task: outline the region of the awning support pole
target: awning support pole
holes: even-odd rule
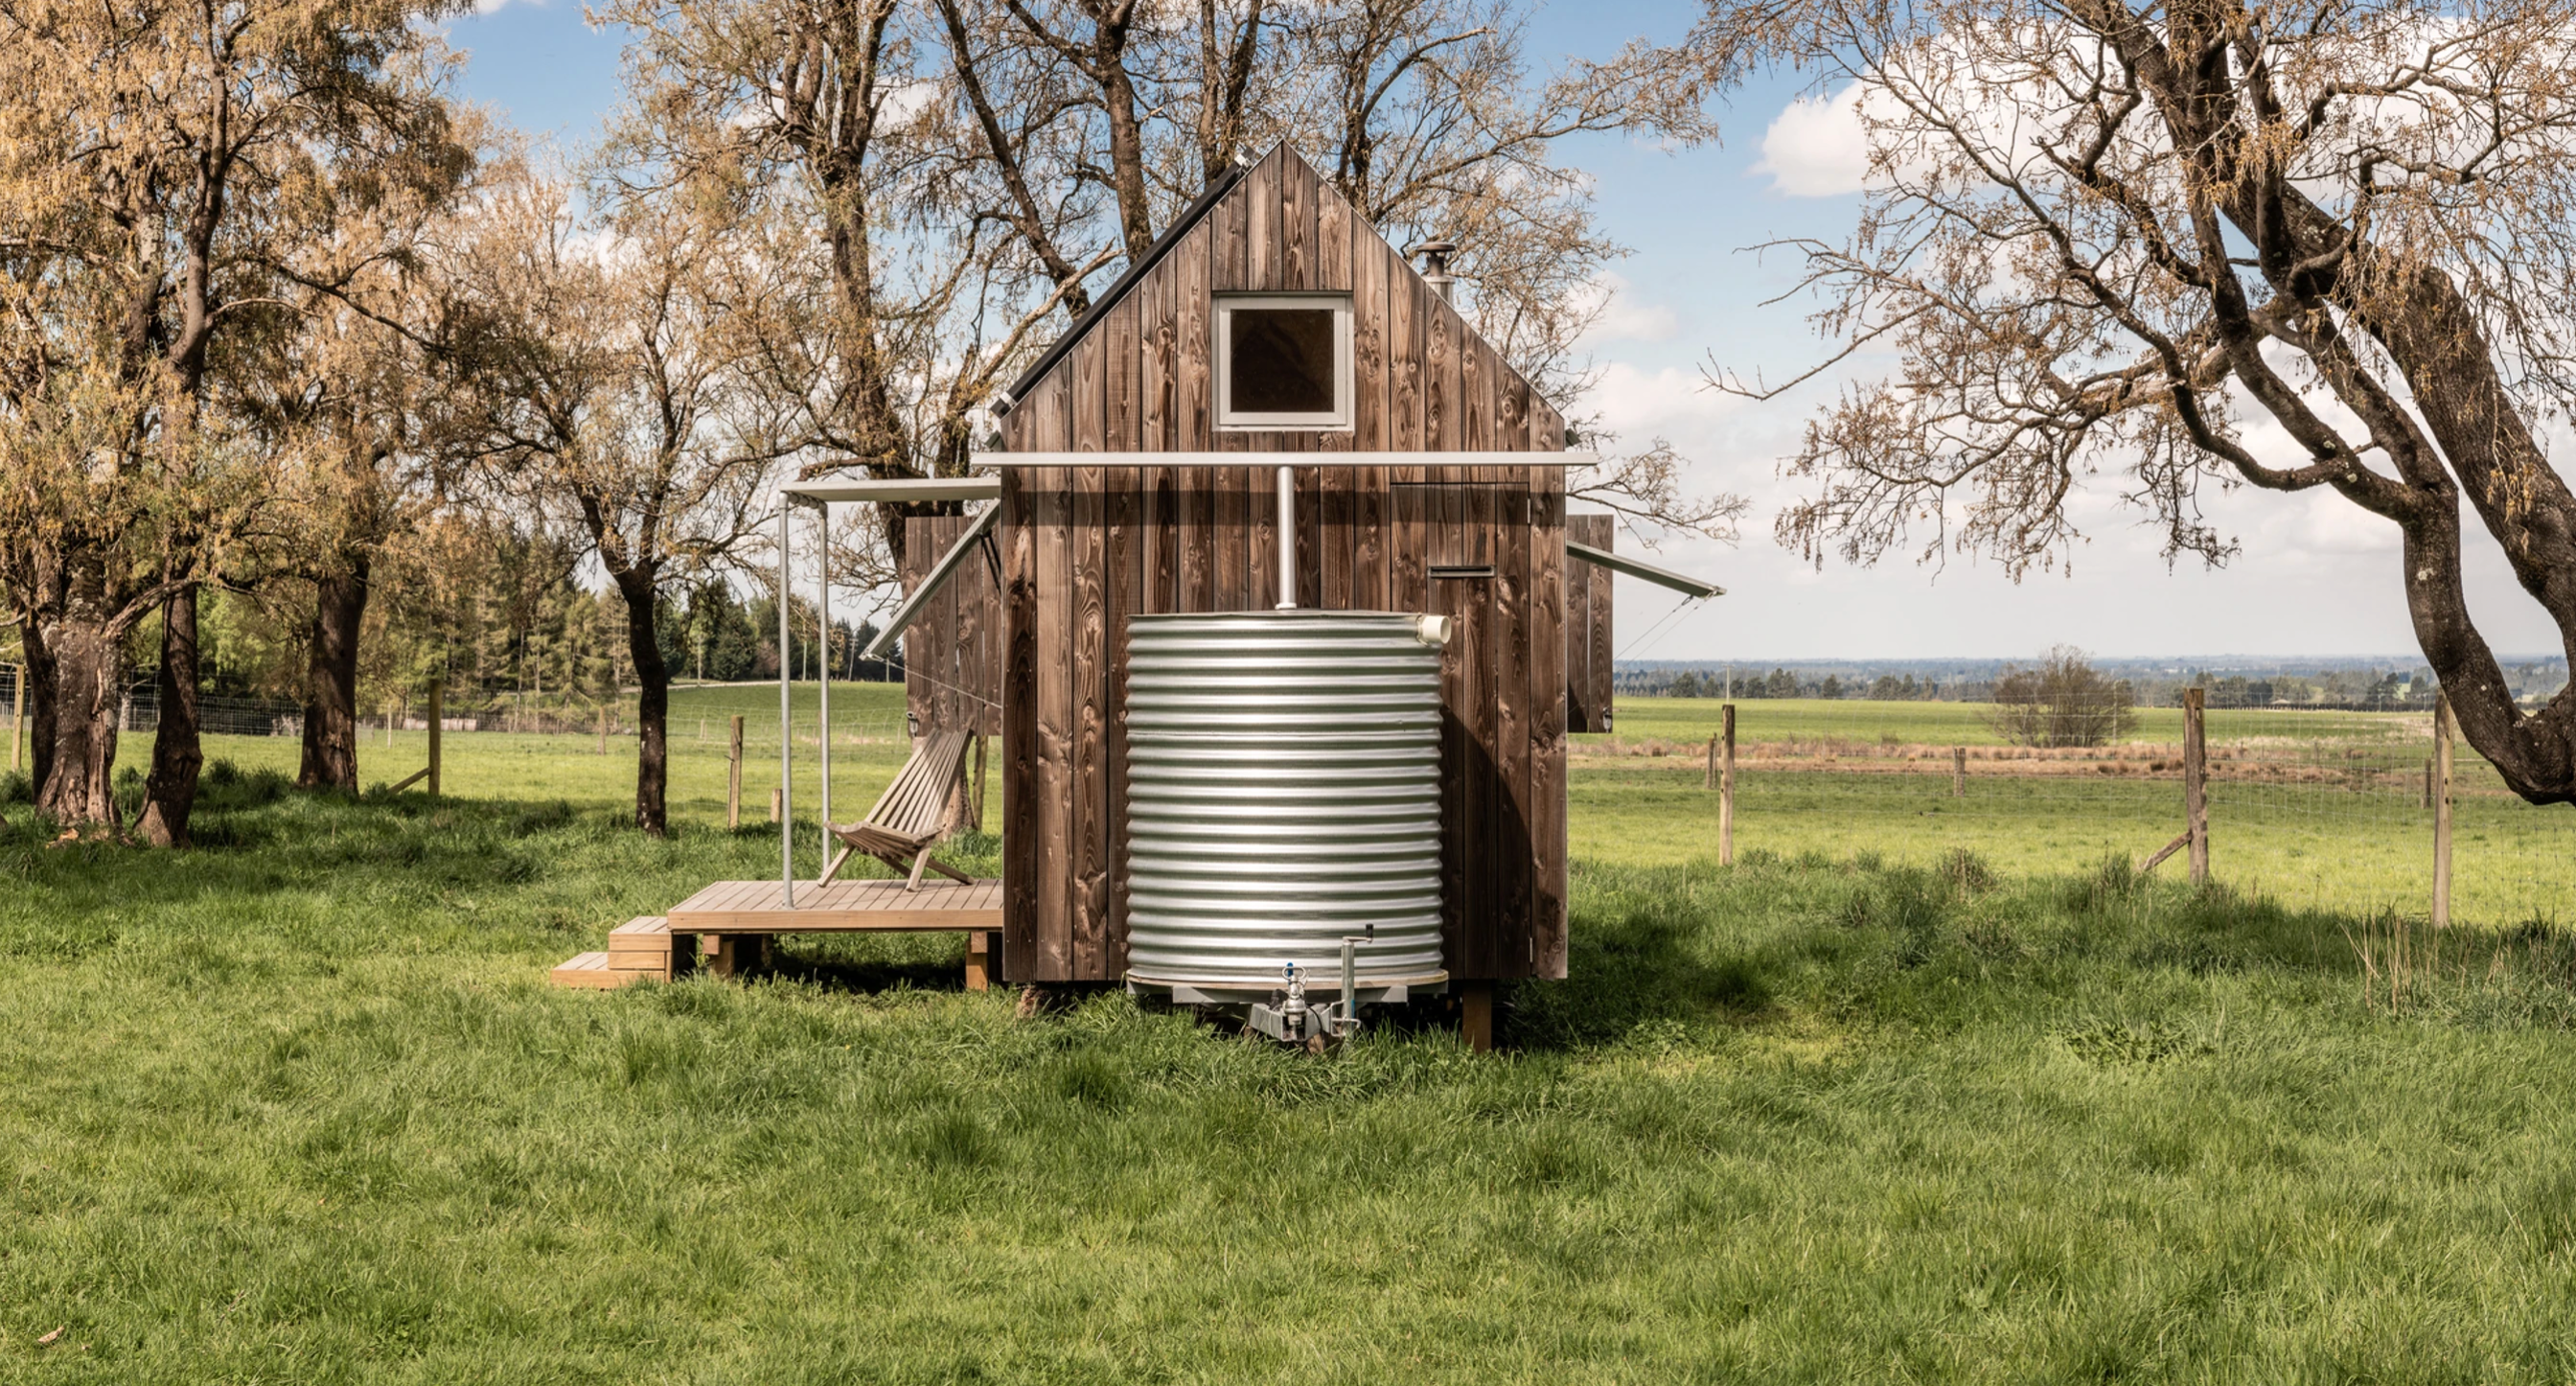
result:
[[[792,704],[791,697],[792,645],[789,609],[791,505],[782,494],[779,524],[778,647],[781,724],[780,842],[782,857],[782,906],[794,909],[792,825]]]
[[[818,841],[821,862],[827,870],[832,848],[831,773],[829,693],[831,660],[829,602],[829,525],[830,511],[828,502],[816,501],[815,506],[821,528],[818,558],[818,681],[820,748],[820,780],[819,785],[820,819]]]

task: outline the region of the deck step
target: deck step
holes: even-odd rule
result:
[[[644,916],[632,919],[610,931],[608,943],[609,966],[613,970],[633,976],[650,976],[668,981],[675,974],[674,937],[664,917]]]
[[[602,950],[578,954],[550,971],[550,983],[562,987],[596,989],[616,989],[631,980],[633,975],[612,969],[609,964],[609,954]]]

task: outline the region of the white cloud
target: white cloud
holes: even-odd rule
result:
[[[1793,197],[1833,197],[1857,193],[1864,189],[1869,159],[1869,135],[1861,117],[1861,92],[1855,83],[1830,96],[1794,98],[1773,121],[1762,138],[1762,156],[1750,172],[1769,176],[1773,189]]]
[[[1585,345],[1624,341],[1659,342],[1671,340],[1679,333],[1679,317],[1662,297],[1645,298],[1630,281],[1614,273],[1602,272],[1588,289],[1601,305],[1600,315],[1585,334]]]

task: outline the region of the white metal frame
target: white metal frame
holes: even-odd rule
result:
[[[1588,451],[1376,451],[1318,452],[1122,451],[978,452],[974,458],[975,465],[1007,470],[1036,467],[1243,467],[1281,465],[1318,469],[1333,468],[1585,467],[1599,464],[1599,455]]]
[[[1219,431],[1349,431],[1353,426],[1352,297],[1347,294],[1318,293],[1219,294],[1213,298],[1212,316],[1215,375],[1214,424]],[[1334,407],[1329,413],[1236,413],[1230,410],[1232,362],[1229,315],[1240,310],[1319,309],[1332,310],[1334,349],[1333,373]]]

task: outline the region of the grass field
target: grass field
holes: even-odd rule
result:
[[[1110,993],[1032,1020],[956,987],[954,939],[797,947],[779,980],[572,994],[543,986],[544,967],[710,879],[775,869],[771,829],[720,830],[722,755],[682,750],[677,839],[650,843],[619,827],[632,761],[553,738],[450,737],[450,801],[309,799],[281,787],[291,741],[220,743],[192,854],[42,844],[17,807],[0,839],[0,1220],[0,1380],[87,1382],[1452,1381],[2567,1381],[2576,1371],[2576,944],[2551,929],[2428,936],[2103,869],[2022,871],[2009,844],[2073,831],[2045,807],[1966,859],[1899,805],[1903,776],[1748,808],[1742,864],[1712,866],[1693,768],[1585,759],[1576,773],[1572,976],[1515,993],[1502,1056],[1478,1061],[1433,1030],[1382,1032],[1320,1062],[1226,1039]],[[860,798],[891,770],[894,747],[850,747],[847,793]],[[2386,968],[2401,936],[2413,947],[2411,984],[2392,1002]],[[2087,850],[2078,834],[2029,859]]]

